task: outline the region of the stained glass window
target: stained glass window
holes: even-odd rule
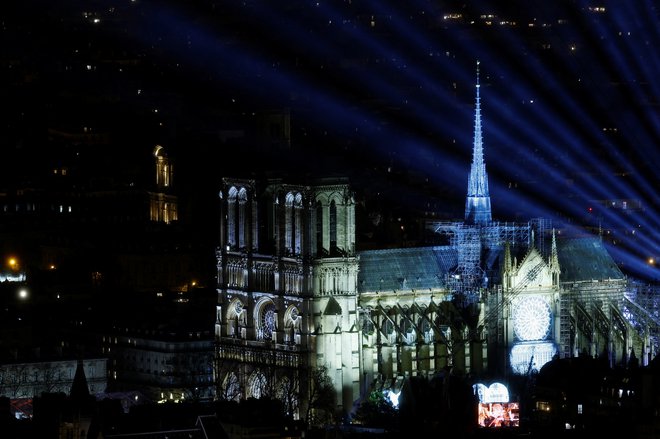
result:
[[[520,298],[514,305],[513,315],[514,331],[518,339],[523,341],[544,340],[550,332],[551,312],[549,305],[542,297],[536,296]]]
[[[274,332],[276,328],[275,315],[275,306],[272,304],[267,304],[262,308],[261,315],[261,324],[263,332],[263,338],[268,340],[272,339]]]

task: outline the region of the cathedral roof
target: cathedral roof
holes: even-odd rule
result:
[[[383,291],[404,290],[441,289],[445,287],[445,275],[457,264],[457,254],[455,249],[447,246],[433,247],[403,248],[380,250],[372,250],[360,252],[360,269],[358,275],[358,293]]]
[[[597,237],[589,237],[585,238],[575,238],[560,240],[557,241],[558,258],[561,271],[560,277],[562,282],[575,282],[608,279],[624,279],[625,275],[621,271],[605,247],[601,239]]]

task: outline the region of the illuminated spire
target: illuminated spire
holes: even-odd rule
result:
[[[479,224],[487,224],[492,221],[491,214],[491,208],[488,185],[488,179],[485,166],[483,154],[483,147],[481,121],[480,98],[479,69],[479,60],[477,62],[476,101],[474,129],[473,150],[473,155],[468,184],[468,189],[465,212],[465,219],[466,223]]]
[[[556,237],[555,230],[553,227],[552,232],[552,244],[550,260],[550,266],[559,270],[558,252],[557,250]]]
[[[549,261],[549,267],[551,271],[552,281],[552,285],[555,287],[559,287],[559,277],[561,273],[558,256],[556,237],[555,229],[553,227],[552,232],[552,246],[551,253]]]

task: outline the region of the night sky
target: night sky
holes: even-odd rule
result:
[[[2,127],[0,141],[6,158],[1,166],[3,186],[39,178],[38,156],[44,168],[83,155],[114,166],[137,151],[150,151],[157,142],[169,149],[178,164],[177,185],[197,202],[213,202],[221,177],[284,174],[297,180],[315,176],[348,175],[360,189],[400,208],[461,216],[471,158],[477,59],[480,65],[484,149],[495,219],[508,220],[541,216],[579,223],[596,208],[603,224],[626,235],[635,231],[634,258],[660,257],[658,206],[660,63],[660,12],[655,1],[393,1],[193,1],[109,0],[52,2],[29,0],[2,9]],[[291,147],[255,150],[255,138],[249,134],[264,113],[287,111],[291,116]],[[80,151],[56,135],[62,132],[81,132],[86,129],[108,136],[101,146]],[[634,214],[611,208],[602,200],[633,200],[644,208]]]

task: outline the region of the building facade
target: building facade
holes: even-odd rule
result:
[[[316,186],[299,186],[274,183],[261,188],[256,181],[224,180],[220,193],[221,205],[220,246],[217,251],[218,271],[218,299],[215,334],[218,345],[216,369],[220,398],[233,399],[267,396],[277,396],[288,401],[288,410],[296,414],[302,409],[298,395],[309,391],[306,371],[318,364],[326,365],[332,380],[337,386],[336,397],[340,405],[350,405],[360,394],[360,349],[357,315],[357,277],[358,259],[355,253],[355,200],[346,182],[322,183]]]

